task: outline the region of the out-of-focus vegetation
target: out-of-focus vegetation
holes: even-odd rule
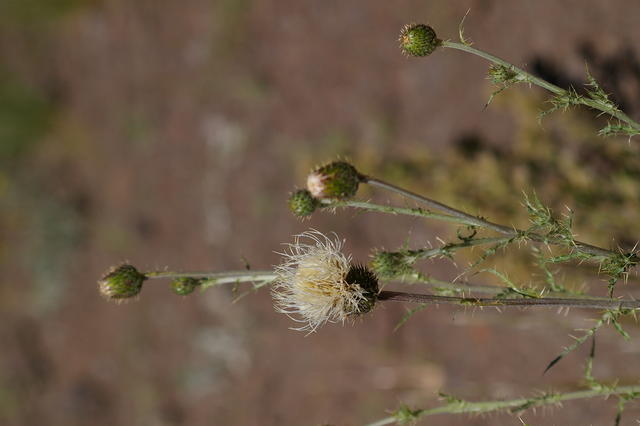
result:
[[[370,156],[371,162],[365,170],[375,170],[388,180],[494,221],[519,227],[527,227],[528,215],[523,203],[524,194],[534,194],[559,217],[568,214],[573,214],[573,230],[578,239],[605,247],[632,249],[640,232],[637,214],[640,208],[640,164],[636,161],[637,149],[623,140],[607,139],[597,136],[599,120],[592,111],[569,110],[548,116],[541,122],[539,116],[542,100],[534,91],[512,90],[502,94],[490,108],[503,108],[511,113],[517,124],[514,141],[503,145],[475,134],[464,135],[441,153],[435,155],[425,150],[408,158],[381,156]],[[528,282],[537,280],[531,275],[534,263],[529,250],[511,252],[499,260],[501,269],[505,269],[516,279]],[[563,278],[569,286],[581,286],[585,280],[583,264],[580,269],[573,269]],[[468,259],[474,261],[482,252],[470,253]]]

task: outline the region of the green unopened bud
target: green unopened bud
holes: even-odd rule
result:
[[[374,254],[370,264],[371,267],[379,277],[388,279],[400,277],[411,273],[413,270],[410,263],[402,252],[393,252],[379,251]]]
[[[125,299],[133,297],[140,293],[143,283],[147,278],[144,274],[140,273],[134,266],[127,264],[123,264],[113,268],[98,282],[100,294],[108,299],[117,300]]]
[[[200,279],[189,277],[181,277],[173,280],[170,285],[173,292],[179,295],[184,296],[191,294],[202,282]]]
[[[430,26],[422,24],[410,24],[404,26],[400,34],[399,40],[401,49],[406,55],[419,57],[429,55],[441,44],[441,40],[437,38],[435,31]]]
[[[288,204],[289,208],[296,216],[300,217],[304,217],[309,216],[317,209],[320,204],[319,200],[313,197],[309,190],[305,189],[301,189],[293,193],[288,200]]]
[[[346,199],[355,195],[358,189],[359,183],[363,181],[363,177],[351,164],[341,161],[336,161],[321,167],[310,173],[307,179],[307,187],[311,195],[318,199]]]
[[[349,284],[357,284],[364,290],[363,294],[364,298],[359,300],[358,303],[357,313],[360,314],[366,313],[372,310],[378,297],[379,289],[378,280],[375,274],[370,270],[364,266],[360,265],[351,265],[345,277],[345,282]]]
[[[488,74],[489,79],[495,84],[509,84],[514,82],[518,74],[513,70],[505,66],[501,65],[494,64],[489,67]]]

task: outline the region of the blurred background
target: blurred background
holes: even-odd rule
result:
[[[506,312],[462,310],[443,306],[422,311],[396,332],[392,331],[407,310],[400,304],[386,304],[353,325],[330,325],[309,336],[288,329],[292,321],[274,312],[269,292],[263,289],[237,301],[231,286],[183,297],[173,295],[164,281],[149,282],[136,302],[117,305],[100,298],[95,282],[111,266],[127,260],[141,269],[202,270],[269,269],[292,236],[309,228],[339,233],[356,260],[366,262],[372,248],[418,247],[456,238],[455,226],[356,212],[320,213],[301,223],[286,209],[286,199],[313,166],[340,156],[351,159],[358,169],[499,222],[527,226],[521,193],[535,191],[544,203],[561,213],[566,205],[574,209],[578,238],[608,247],[632,247],[639,237],[640,154],[637,140],[597,138],[596,132],[607,120],[588,110],[557,112],[538,122],[547,95],[536,89],[516,88],[501,93],[487,109],[483,108],[491,92],[484,60],[454,51],[439,51],[424,59],[408,59],[399,52],[397,38],[403,24],[416,21],[432,24],[441,38],[457,39],[459,22],[470,7],[465,33],[478,46],[567,88],[585,83],[585,65],[630,117],[640,117],[640,4],[636,1],[425,1],[193,0],[1,0],[0,7],[0,337],[0,423],[8,425],[130,425],[358,425],[381,418],[401,402],[418,407],[435,406],[440,391],[473,400],[518,397],[540,391],[578,389],[588,348],[578,349],[543,377],[542,370],[570,341],[574,329],[589,327],[597,313],[576,310],[560,315],[545,309]],[[594,375],[635,384],[640,376],[638,325],[624,322],[633,339],[627,342],[609,328],[599,332]],[[616,401],[596,399],[521,415],[526,424],[613,424]],[[515,281],[536,284],[543,280],[526,249],[493,261]],[[602,293],[605,284],[594,267],[563,268],[558,275],[567,285]],[[516,415],[435,417],[424,423],[456,425],[521,425]],[[472,252],[450,261],[425,262],[422,269],[443,280],[453,280],[479,252]],[[403,205],[405,201],[363,188],[358,196]],[[620,424],[634,424],[640,410],[630,403]],[[634,294],[634,275],[616,294]],[[495,277],[477,274],[471,281],[495,284]]]

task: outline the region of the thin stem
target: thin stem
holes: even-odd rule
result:
[[[419,208],[406,208],[383,205],[363,201],[345,200],[339,200],[321,199],[322,206],[326,208],[348,207],[357,208],[369,211],[382,213],[397,214],[420,217],[434,219],[454,223],[475,226],[475,223],[462,218],[433,212]]]
[[[145,276],[150,279],[158,279],[166,278],[170,279],[179,278],[198,278],[203,280],[201,286],[206,287],[223,284],[245,282],[261,282],[257,287],[263,286],[272,282],[278,276],[272,271],[237,271],[215,272],[183,272],[161,271],[150,271],[145,273]],[[488,294],[495,294],[505,290],[508,287],[498,286],[480,285],[464,283],[454,283],[440,280],[417,272],[404,277],[407,281],[425,284],[437,288],[458,291],[464,291]],[[607,301],[611,302],[611,299],[606,299],[589,296],[580,296],[572,295],[572,297],[597,301]],[[551,292],[547,294],[555,294],[557,293]]]
[[[472,215],[439,202],[412,192],[381,180],[367,176],[362,176],[363,182],[401,195],[405,197],[426,205],[432,208],[445,212],[452,217],[460,219],[463,223],[488,229],[513,237],[524,236],[533,241],[545,243],[562,244],[561,242],[548,239],[541,235],[494,223],[476,216]],[[594,256],[600,256],[607,257],[618,253],[579,241],[575,241],[575,245],[576,249]]]
[[[481,57],[489,61],[506,67],[525,77],[526,81],[543,88],[557,95],[564,95],[568,93],[566,90],[559,87],[529,73],[500,58],[465,44],[448,41],[443,41],[441,45],[443,47],[459,50]],[[621,121],[625,122],[635,129],[640,131],[640,124],[632,119],[622,111],[613,110],[597,101],[589,98],[581,97],[579,102],[584,105],[600,111],[616,118]]]
[[[258,282],[262,282],[263,285],[276,279],[277,275],[272,271],[248,271],[232,271],[211,273],[209,272],[183,272],[161,271],[154,271],[146,272],[145,276],[150,279],[163,278],[197,278],[203,280],[200,286],[205,287],[216,285],[229,283],[250,282],[254,281]]]
[[[450,290],[459,293],[463,292],[474,293],[489,294],[494,295],[510,289],[517,293],[521,294],[524,292],[518,288],[503,286],[474,284],[466,282],[459,283],[440,280],[419,272],[415,272],[402,278],[410,283],[419,283],[428,285],[437,289]],[[584,299],[609,302],[613,299],[593,296],[585,294],[573,293],[566,294],[566,292],[549,290],[549,291],[539,291],[539,297],[554,297],[560,299],[567,295],[571,299]]]
[[[550,298],[526,298],[518,299],[462,297],[445,296],[387,291],[381,291],[378,296],[378,300],[434,304],[451,304],[471,306],[506,307],[515,306],[520,307],[543,306],[574,307],[592,309],[640,309],[640,301],[629,300],[601,299]]]
[[[446,244],[441,247],[427,249],[409,250],[403,252],[408,262],[413,262],[419,259],[426,259],[437,256],[445,256],[463,248],[471,247],[488,244],[497,244],[509,242],[513,237],[492,237],[490,238],[477,238],[465,240],[459,243],[450,243]]]
[[[597,388],[565,393],[548,393],[538,397],[526,398],[521,398],[509,400],[489,401],[474,402],[468,401],[453,401],[439,407],[428,409],[412,411],[411,415],[414,420],[423,417],[439,414],[478,413],[484,413],[498,411],[502,411],[508,409],[512,412],[520,412],[528,409],[546,405],[556,405],[564,401],[592,398],[600,396],[607,397],[617,395],[633,395],[640,392],[640,385],[632,385],[630,386],[620,386]],[[396,423],[400,419],[396,416],[391,416],[366,425],[369,426],[382,426]]]

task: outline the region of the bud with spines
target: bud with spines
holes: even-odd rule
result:
[[[382,278],[389,279],[401,277],[409,274],[413,272],[410,259],[404,252],[398,252],[376,251],[373,255],[370,265],[374,272]]]
[[[129,264],[123,264],[112,268],[98,283],[100,294],[108,299],[119,300],[131,298],[139,294],[142,288],[143,282],[148,278],[133,266]]]
[[[296,216],[301,217],[306,217],[311,215],[320,205],[320,201],[314,197],[309,190],[305,189],[300,189],[293,193],[288,200],[288,204],[289,208]]]
[[[185,296],[191,294],[197,287],[201,285],[202,281],[203,280],[191,277],[180,277],[173,280],[170,285],[173,292],[178,295]]]
[[[400,34],[399,40],[402,51],[409,56],[421,57],[430,55],[437,47],[441,45],[442,41],[438,39],[434,30],[430,26],[423,24],[408,24],[403,27]]]
[[[310,173],[307,179],[307,186],[308,190],[312,196],[318,199],[336,199],[341,200],[351,198],[356,194],[359,184],[365,181],[365,177],[358,172],[355,167],[348,163],[343,161],[335,161],[320,167]]]

